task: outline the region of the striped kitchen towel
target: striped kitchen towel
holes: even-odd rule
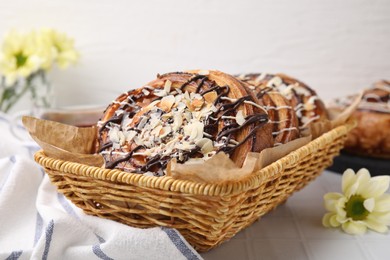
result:
[[[9,131],[9,122],[6,116],[0,114],[0,135],[2,139],[0,146],[0,259],[156,259],[201,259],[200,255],[193,249],[177,231],[173,229],[157,227],[148,229],[139,229],[109,220],[86,215],[63,196],[57,192],[40,166],[35,163],[31,156],[36,149],[31,142],[15,139]]]

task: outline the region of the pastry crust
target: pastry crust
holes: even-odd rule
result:
[[[238,166],[242,165],[248,152],[258,152],[263,149],[273,146],[272,129],[266,126],[268,119],[267,113],[258,107],[256,97],[251,94],[240,81],[229,75],[218,71],[190,71],[169,73],[161,75],[143,87],[123,94],[110,104],[98,124],[99,134],[99,150],[105,159],[107,168],[114,168],[137,173],[152,172],[156,175],[163,175],[168,162],[173,158],[182,163],[194,158],[200,158],[206,160],[217,152],[226,152]]]

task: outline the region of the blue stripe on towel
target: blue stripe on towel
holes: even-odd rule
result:
[[[105,239],[95,233],[95,235],[98,239],[100,243],[105,243],[106,242]]]
[[[19,251],[14,251],[5,259],[8,260],[16,260],[22,255],[23,251],[21,250]]]
[[[37,212],[36,221],[35,233],[34,240],[34,247],[40,238],[42,234],[43,226],[43,220],[40,214],[38,213],[40,212]]]
[[[79,217],[71,206],[68,202],[63,194],[59,193],[57,193],[57,197],[59,202],[66,212],[73,217],[77,219],[81,219]]]
[[[99,240],[99,244],[96,244],[92,246],[92,250],[96,256],[100,258],[100,259],[107,260],[114,260],[108,256],[104,253],[100,247],[100,243],[101,244],[105,242],[105,239],[96,234],[95,235],[98,239]]]
[[[35,153],[40,149],[40,147],[36,145],[27,144],[23,146],[28,150],[28,152],[31,158],[33,158]]]
[[[46,239],[44,251],[42,256],[42,260],[47,260],[51,242],[52,241],[52,237],[54,230],[54,222],[55,221],[51,220],[48,225],[46,229]]]
[[[101,244],[97,244],[92,246],[92,250],[95,255],[101,259],[106,260],[112,260],[114,259],[109,257],[101,250],[100,245]]]
[[[9,123],[9,121],[4,115],[0,113],[0,121],[5,121],[3,122]]]
[[[196,260],[200,259],[188,246],[186,242],[182,240],[182,239],[178,234],[176,230],[164,227],[161,227],[161,228],[168,236],[173,243],[177,248],[183,255],[185,257],[190,260]]]
[[[14,165],[16,161],[16,159],[14,155],[10,156],[10,160]]]
[[[40,167],[41,175],[42,173],[42,178],[44,178],[45,174],[45,170],[44,172],[43,168]]]

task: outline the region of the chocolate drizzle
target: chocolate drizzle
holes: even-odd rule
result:
[[[197,81],[199,79],[203,79],[199,85],[197,87],[197,92],[199,88],[200,89],[204,82],[207,78],[205,75],[197,75],[191,78],[180,87],[180,90],[182,90],[188,85],[193,82]]]
[[[127,161],[132,157],[133,153],[134,153],[140,149],[145,147],[141,146],[137,146],[125,156],[112,161],[107,162],[105,166],[106,168],[111,169],[115,168],[119,163]]]
[[[255,121],[258,123],[244,139],[238,143],[236,145],[232,146],[227,145],[220,148],[217,152],[224,152],[228,154],[229,154],[233,153],[235,149],[247,141],[250,137],[255,135],[258,129],[263,126],[267,123],[268,119],[267,115],[263,114],[259,116],[263,116],[262,117],[258,119],[261,121]],[[241,129],[240,127],[237,127],[230,130],[234,130],[232,132],[237,131]],[[229,136],[227,139],[227,142],[228,144],[231,136],[231,132]],[[255,114],[252,118],[256,118]],[[248,122],[246,125],[249,124]]]
[[[123,114],[121,114],[117,116],[114,116],[108,120],[103,123],[99,130],[99,132],[102,132],[106,127],[109,123],[111,123],[120,124],[123,118]]]
[[[260,99],[269,92],[275,89],[272,88],[270,87],[266,87],[264,88],[259,91],[258,92],[256,95],[257,98]]]
[[[156,172],[161,169],[161,170],[165,169],[168,163],[172,158],[170,156],[166,156],[162,157],[160,156],[162,155],[158,154],[146,161],[146,164],[139,168],[138,168],[136,172],[141,173],[143,173],[149,171]],[[185,151],[183,154],[184,158],[183,160],[178,160],[178,162],[184,162],[188,160],[191,157],[200,151],[200,147],[196,147],[196,148],[189,151]]]
[[[111,141],[107,141],[109,142],[104,143],[100,148],[98,151],[99,153],[113,146],[113,143]]]
[[[225,126],[219,134],[218,134],[216,139],[217,141],[221,139],[222,137],[231,135],[232,134],[240,130],[246,126],[250,124],[261,123],[266,123],[268,120],[268,118],[266,114],[254,114],[256,115],[251,115],[246,118],[245,122],[241,125],[239,125],[236,123]]]

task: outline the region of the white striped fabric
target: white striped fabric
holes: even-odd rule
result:
[[[192,248],[176,230],[165,228],[137,229],[113,221],[85,215],[80,209],[76,207],[62,195],[58,193],[40,167],[32,159],[32,155],[37,148],[30,142],[23,142],[13,137],[9,130],[9,117],[0,114],[0,135],[2,140],[0,146],[0,259],[140,259],[201,259],[200,255]]]

